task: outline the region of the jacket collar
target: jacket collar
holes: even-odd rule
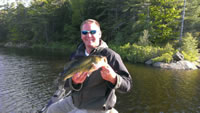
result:
[[[96,48],[92,50],[90,54],[91,54],[100,50],[104,48],[108,48],[108,45],[106,44],[107,43],[102,40],[100,40],[100,45]],[[82,41],[81,44],[80,43],[77,49],[78,54],[81,55],[86,56],[82,54],[85,54],[85,48],[86,50],[85,45]]]

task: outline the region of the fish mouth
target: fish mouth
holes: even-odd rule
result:
[[[107,58],[105,57],[103,57],[103,60],[106,64],[107,62]]]
[[[104,56],[100,56],[101,60],[99,61],[107,63],[107,58]]]
[[[97,63],[94,63],[97,69],[103,66],[106,66],[107,64],[107,58],[104,56],[99,56],[100,60],[99,58],[99,61],[95,62]]]

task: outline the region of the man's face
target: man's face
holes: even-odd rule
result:
[[[88,48],[97,48],[95,47],[99,46],[99,41],[101,37],[101,31],[99,27],[99,26],[94,23],[86,23],[82,26],[81,33],[81,38],[83,41],[87,49]]]

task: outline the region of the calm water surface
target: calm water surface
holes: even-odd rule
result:
[[[45,105],[54,92],[56,88],[54,81],[60,71],[61,73],[63,66],[67,61],[68,57],[64,57],[63,54],[43,51],[37,50],[10,49],[0,48],[0,113],[34,113]],[[155,68],[150,67],[142,65],[136,65],[125,63],[132,76],[133,80],[133,87],[130,93],[126,94],[118,94],[118,99],[117,103],[116,108],[120,113],[200,113],[200,70],[190,70],[186,71],[182,70],[167,70]]]

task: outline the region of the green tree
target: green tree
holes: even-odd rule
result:
[[[184,58],[185,59],[190,61],[194,61],[198,60],[199,52],[198,54],[197,46],[198,42],[197,44],[197,39],[193,37],[191,33],[186,33],[185,37],[183,39],[181,49],[182,54],[183,52]]]
[[[134,12],[130,11],[129,7],[133,7],[129,5],[136,2],[135,1],[137,0],[112,0],[106,1],[108,0],[103,0],[101,4],[102,4],[102,6],[98,8],[103,10],[102,11],[98,17],[101,17],[101,22],[104,29],[103,28],[104,34],[104,38],[107,42],[111,42],[117,44],[122,44],[127,43],[131,41],[133,42],[133,38],[129,36],[133,33],[132,25],[135,21],[134,16],[137,11]]]
[[[109,43],[111,42],[117,45],[122,45],[126,43],[136,43],[134,42],[142,43],[146,43],[145,41],[150,40],[153,44],[160,45],[164,45],[172,40],[178,38],[180,29],[180,20],[178,20],[181,15],[180,13],[182,9],[183,0],[180,1],[176,0],[107,0],[33,0],[29,7],[24,7],[23,3],[17,3],[17,7],[14,7],[14,4],[7,4],[2,11],[0,9],[0,32],[1,40],[15,41],[17,42],[26,41],[34,43],[48,44],[60,42],[73,43],[78,43],[80,40],[80,23],[84,20],[90,18],[97,19],[100,23],[102,28],[103,34],[103,39]],[[190,31],[194,34],[198,34],[199,22],[199,6],[200,0],[194,0],[187,3],[186,8],[185,26],[184,31]],[[147,31],[149,35],[144,35],[143,31]],[[142,36],[145,39],[141,39]]]
[[[8,35],[9,39],[13,41],[25,41],[28,36],[27,25],[27,17],[26,19],[27,15],[26,9],[23,4],[18,4],[17,8],[15,10],[9,9],[8,11],[7,20],[6,24],[8,25],[8,33],[9,31]]]
[[[150,30],[150,39],[153,43],[158,44],[166,43],[170,41],[170,40],[174,40],[177,39],[178,35],[179,35],[179,31],[178,27],[180,23],[179,23],[178,19],[181,17],[180,13],[181,11],[179,7],[181,4],[177,1],[179,0],[152,0],[150,7]]]
[[[186,5],[186,11],[184,23],[184,27],[183,31],[185,32],[189,32],[192,33],[193,36],[197,37],[199,45],[200,48],[200,0],[190,0],[192,1],[187,0]]]
[[[72,24],[75,26],[79,26],[82,21],[84,20],[83,16],[83,14],[84,16],[83,11],[85,7],[84,8],[85,0],[72,0],[71,3],[72,13],[73,11],[72,16]]]

